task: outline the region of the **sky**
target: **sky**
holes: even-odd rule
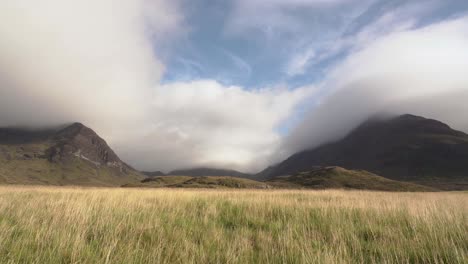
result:
[[[362,122],[377,114],[399,114],[410,113],[440,120],[459,130],[468,132],[468,73],[468,1],[461,0],[169,0],[1,0],[0,8],[0,126],[44,127],[79,121],[93,129],[104,138],[123,160],[141,170],[168,170],[205,166],[236,169],[246,172],[257,172],[299,151],[317,146],[343,137]]]

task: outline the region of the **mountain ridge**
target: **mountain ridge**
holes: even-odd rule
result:
[[[306,171],[316,166],[338,166],[355,170],[365,170],[390,179],[408,181],[435,186],[452,182],[443,188],[450,189],[467,189],[468,166],[465,164],[468,159],[468,135],[462,132],[451,129],[448,125],[436,120],[407,114],[389,119],[371,119],[363,123],[342,139],[311,149],[293,154],[288,158],[275,166],[268,168],[256,175],[257,179],[270,179],[277,176],[293,174],[302,171]]]
[[[140,173],[122,161],[109,146],[106,141],[90,128],[80,123],[74,123],[64,126],[36,130],[25,128],[0,128],[0,183],[29,184],[119,186],[126,184],[139,183],[147,176],[152,177],[180,176],[201,177],[233,177],[266,181],[282,176],[292,176],[316,170],[319,167],[339,166],[351,171],[366,171],[375,175],[380,175],[391,180],[409,182],[446,190],[468,190],[468,165],[468,135],[453,129],[439,121],[409,114],[388,119],[376,118],[366,121],[340,140],[294,154],[282,162],[267,168],[256,176],[233,170],[203,167],[170,171],[167,175],[159,171]]]

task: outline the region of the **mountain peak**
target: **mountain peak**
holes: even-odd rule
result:
[[[468,170],[465,163],[468,158],[468,135],[462,132],[454,130],[447,125],[439,121],[413,115],[406,114],[401,116],[384,119],[375,118],[363,123],[341,140],[295,154],[276,166],[258,174],[258,177],[267,178],[284,175],[290,175],[302,171],[308,171],[317,166],[338,166],[350,169],[365,170],[395,180],[402,180],[420,183],[437,185],[433,179],[442,179],[446,184],[445,188],[467,188],[464,184]]]
[[[112,149],[108,146],[107,142],[98,135],[93,130],[78,122],[76,122],[58,131],[52,139],[56,143],[49,151],[49,158],[51,161],[55,161],[69,157],[75,156],[89,161],[97,165],[122,166],[122,162]]]
[[[366,139],[374,138],[376,140],[384,136],[393,139],[403,136],[429,134],[435,134],[455,136],[457,137],[462,136],[466,136],[464,133],[454,130],[446,124],[436,120],[410,114],[406,114],[395,117],[384,119],[373,118],[362,124],[352,131],[346,138],[356,138],[358,137]]]
[[[43,183],[57,184],[118,186],[129,181],[138,181],[144,177],[122,161],[100,136],[91,129],[80,123],[76,122],[65,126],[55,127],[45,129],[31,128],[0,128],[0,159],[1,169],[0,182],[17,183]],[[8,175],[7,179],[3,175]]]
[[[55,134],[54,138],[57,140],[68,140],[72,139],[78,135],[79,134],[84,132],[82,131],[88,132],[85,134],[92,135],[97,135],[93,130],[78,122],[76,122],[69,125],[68,125],[61,129]]]
[[[400,119],[417,120],[427,120],[427,118],[411,114],[405,114],[401,115],[395,118]]]
[[[73,123],[66,128],[73,129],[75,129],[80,130],[84,128],[89,128],[87,127],[82,123],[78,122],[75,122]]]

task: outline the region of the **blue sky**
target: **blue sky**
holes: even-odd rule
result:
[[[215,80],[225,85],[236,85],[249,90],[281,85],[289,89],[321,83],[326,77],[329,70],[360,47],[353,37],[370,30],[368,38],[377,38],[400,27],[415,29],[465,14],[468,9],[468,1],[458,0],[411,0],[315,1],[241,1],[203,1],[191,1],[184,6],[187,29],[187,33],[171,46],[165,59],[166,70],[162,82],[167,83],[205,79]],[[276,130],[284,136],[301,120],[306,109],[313,107],[313,97],[303,105],[299,105],[292,116],[277,126]]]
[[[348,38],[358,34],[390,13],[396,17],[389,20],[379,28],[376,37],[404,23],[411,23],[411,28],[419,28],[446,19],[462,15],[468,11],[468,1],[460,0],[411,0],[318,1],[250,1],[215,1],[214,0],[190,1],[184,8],[189,32],[173,44],[165,60],[167,69],[164,75],[164,82],[184,81],[198,79],[213,79],[227,85],[237,85],[250,89],[260,88],[280,84],[287,84],[291,89],[323,80],[327,70],[347,56],[356,43],[349,43],[330,51],[331,46],[342,43]]]

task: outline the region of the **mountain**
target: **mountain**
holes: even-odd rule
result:
[[[339,167],[318,167],[309,171],[297,173],[289,176],[279,176],[265,182],[273,187],[282,188],[295,188],[318,189],[353,189],[364,190],[387,191],[436,191],[433,188],[406,182],[395,181],[361,170],[357,171],[349,170]]]
[[[172,171],[167,175],[188,176],[196,177],[209,176],[226,176],[242,178],[250,178],[251,176],[252,175],[233,170],[229,170],[212,168],[192,168],[194,169],[176,170]]]
[[[160,171],[156,171],[152,172],[142,171],[141,173],[145,175],[146,176],[150,177],[165,176],[166,174]]]
[[[104,186],[117,186],[129,182],[137,182],[144,177],[122,161],[108,145],[105,140],[100,137],[91,129],[80,123],[76,123],[60,128],[36,130],[17,128],[0,128],[0,183],[17,184],[77,185]]]
[[[365,170],[391,179],[418,183],[445,189],[468,189],[468,135],[462,132],[454,130],[447,125],[439,121],[411,115],[404,115],[389,119],[372,119],[362,124],[341,140],[295,154],[284,161],[258,174],[256,178],[265,179],[270,179],[277,176],[294,174],[298,172],[311,170],[316,166],[339,166],[351,169]]]

